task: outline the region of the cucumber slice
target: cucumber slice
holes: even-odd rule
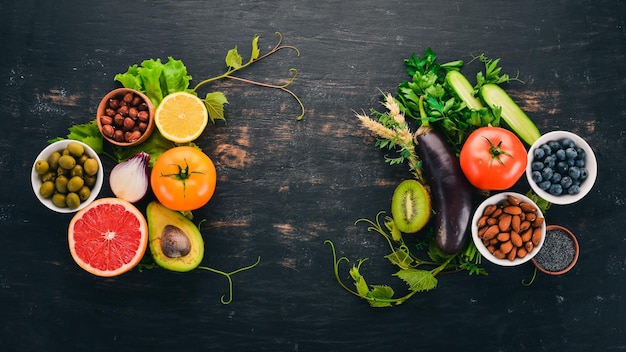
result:
[[[536,125],[527,115],[511,98],[500,86],[489,82],[481,87],[480,92],[482,99],[492,108],[501,107],[501,117],[510,129],[518,135],[527,145],[532,145],[541,135]]]
[[[474,95],[474,91],[473,87],[467,79],[461,72],[453,70],[448,72],[445,78],[447,83],[453,90],[462,101],[470,108],[474,110],[478,110],[484,107],[483,106],[479,99]]]

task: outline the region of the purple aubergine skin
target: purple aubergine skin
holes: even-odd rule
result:
[[[433,128],[416,137],[417,142],[416,149],[421,160],[424,173],[430,187],[432,206],[435,213],[434,222],[437,246],[446,254],[454,254],[461,250],[468,238],[473,204],[473,188],[462,172],[459,161],[447,143],[444,136]]]

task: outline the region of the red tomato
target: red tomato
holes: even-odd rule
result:
[[[463,172],[470,183],[480,190],[504,190],[513,186],[520,178],[525,171],[527,163],[527,152],[521,140],[512,132],[506,129],[498,127],[481,127],[469,135],[460,152],[460,165]]]
[[[173,210],[188,211],[197,209],[205,205],[213,195],[216,187],[216,169],[211,159],[198,148],[189,146],[180,146],[167,150],[155,161],[151,174],[151,187],[156,197],[164,206]]]

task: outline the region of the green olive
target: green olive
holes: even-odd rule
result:
[[[88,175],[92,176],[97,174],[96,173],[98,172],[98,168],[99,168],[97,160],[93,158],[89,158],[84,162],[83,166],[84,172]]]
[[[88,186],[84,186],[77,192],[81,201],[84,201],[88,199],[91,193],[91,191],[89,187]]]
[[[49,171],[41,177],[42,182],[52,181],[54,182],[56,178],[56,173],[52,171]]]
[[[69,149],[66,148],[62,150],[61,153],[62,156],[69,155],[70,155]]]
[[[47,198],[49,198],[54,194],[55,190],[55,186],[54,182],[50,181],[46,181],[40,186],[39,193],[42,197]]]
[[[54,152],[48,157],[48,161],[47,159],[50,168],[52,169],[56,169],[59,167],[59,163],[58,163],[61,156],[61,153],[59,152]]]
[[[84,162],[90,157],[86,154],[82,154],[81,156],[77,158],[77,163],[82,166],[83,164],[84,166]]]
[[[67,190],[70,192],[76,192],[83,187],[84,183],[84,179],[79,176],[74,176],[69,179],[69,180],[67,184]]]
[[[71,170],[76,164],[76,159],[70,155],[62,155],[59,159],[59,166],[67,170]]]
[[[70,155],[75,157],[79,157],[84,154],[84,146],[77,142],[70,142],[67,147],[67,151],[68,150]]]
[[[63,208],[67,206],[66,199],[66,195],[61,193],[55,193],[52,197],[52,202],[55,206]]]
[[[46,174],[49,170],[49,163],[45,160],[38,160],[35,165],[35,171],[40,175]]]
[[[89,187],[93,187],[94,186],[96,182],[96,178],[97,178],[94,174],[94,176],[89,175],[85,175],[84,177],[85,185]]]
[[[82,165],[78,164],[71,169],[70,174],[72,176],[78,176],[82,177],[84,173],[83,174],[83,169]]]
[[[69,174],[69,170],[65,169],[62,167],[58,167],[56,170],[56,175],[59,176],[68,176]]]
[[[65,194],[66,192],[67,194],[67,187],[68,181],[69,181],[67,177],[63,175],[59,176],[58,176],[55,181],[55,187],[57,192]]]
[[[76,209],[80,205],[81,201],[78,194],[73,192],[70,192],[66,197],[65,201],[67,205],[70,209]]]

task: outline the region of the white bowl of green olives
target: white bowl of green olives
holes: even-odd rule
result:
[[[43,205],[52,210],[61,213],[71,213],[80,210],[96,199],[102,187],[104,175],[102,163],[96,152],[89,146],[81,142],[73,140],[60,140],[49,145],[37,156],[33,165],[31,175],[31,181],[34,193]]]
[[[595,182],[597,175],[597,162],[593,151],[589,144],[581,137],[571,132],[565,131],[553,131],[542,135],[530,148],[528,152],[528,162],[526,173],[529,184],[536,194],[550,203],[561,205],[571,204],[578,201],[590,192]]]

